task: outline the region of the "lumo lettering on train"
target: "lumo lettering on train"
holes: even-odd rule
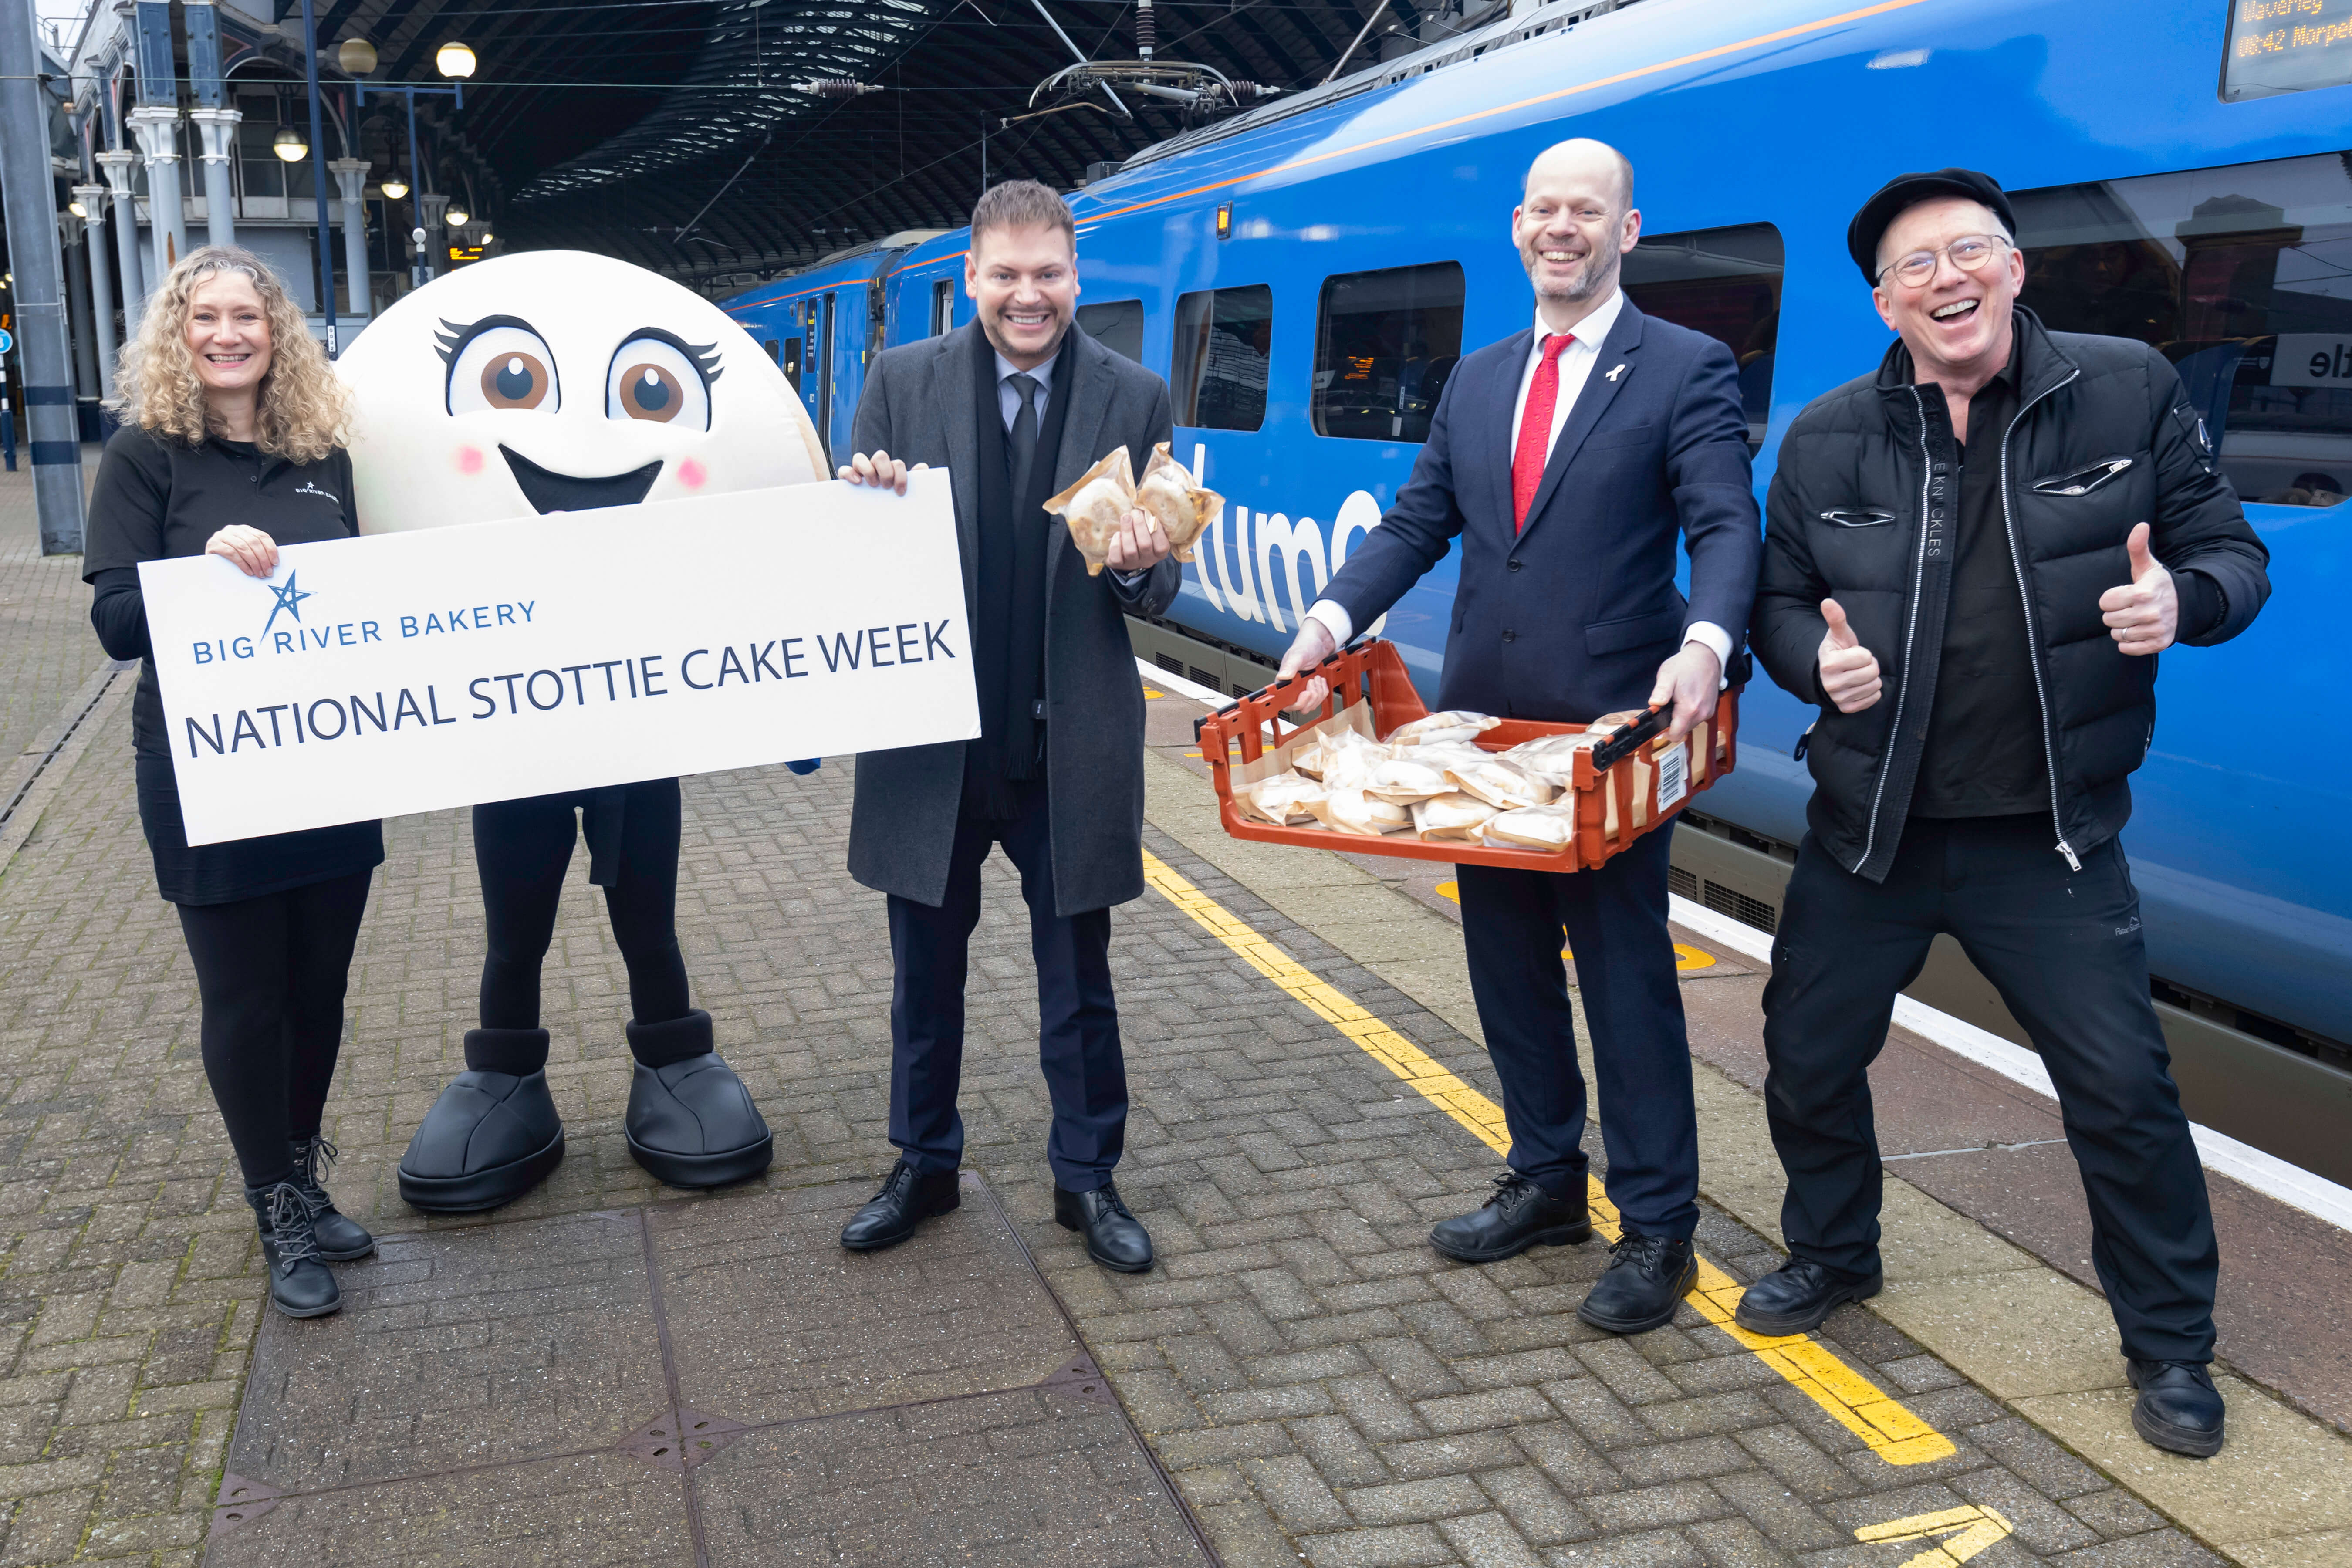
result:
[[[1276,633],[1290,632],[1345,562],[1353,541],[1379,525],[1384,509],[1370,492],[1359,489],[1346,496],[1327,529],[1317,519],[1228,505],[1194,547],[1198,584],[1212,608],[1246,621],[1266,624]],[[1207,446],[1195,444],[1192,464],[1195,483],[1206,483]],[[1376,636],[1387,620],[1384,615],[1364,631]]]

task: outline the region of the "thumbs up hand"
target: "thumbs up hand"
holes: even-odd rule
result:
[[[1824,599],[1820,605],[1828,628],[1820,648],[1818,660],[1822,688],[1841,712],[1852,714],[1868,709],[1879,700],[1882,692],[1881,668],[1874,656],[1858,641],[1843,609],[1834,599]]]
[[[2143,521],[2134,526],[2126,542],[2131,577],[2127,584],[2105,590],[2099,600],[2103,618],[2122,652],[2128,656],[2150,656],[2171,645],[2177,634],[2179,599],[2170,574],[2153,559],[2148,548],[2149,525]]]

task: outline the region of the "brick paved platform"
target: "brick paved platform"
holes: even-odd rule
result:
[[[886,1167],[888,963],[880,900],[844,876],[849,768],[689,779],[680,927],[697,995],[776,1130],[776,1169],[746,1190],[682,1200],[628,1161],[618,1124],[628,1085],[623,969],[577,859],[547,973],[553,1079],[572,1152],[540,1194],[483,1221],[425,1221],[395,1196],[398,1152],[461,1053],[482,951],[465,814],[394,821],[363,936],[329,1131],[345,1150],[335,1192],[389,1241],[379,1259],[343,1268],[351,1309],[310,1324],[264,1317],[258,1250],[197,1059],[194,991],[173,917],[155,898],[130,795],[124,692],[103,698],[89,744],[61,759],[36,830],[0,871],[0,1565],[86,1561],[409,1563],[1199,1562],[1163,1470],[1219,1561],[1241,1568],[1395,1563],[1540,1564],[2203,1564],[2221,1560],[2135,1493],[2142,1478],[2092,1464],[1877,1312],[1843,1309],[1811,1343],[1808,1373],[1685,1309],[1673,1328],[1623,1342],[1584,1329],[1572,1309],[1606,1258],[1599,1243],[1463,1268],[1426,1248],[1427,1225],[1476,1199],[1498,1163],[1476,1134],[1243,952],[1156,892],[1118,912],[1114,954],[1136,1106],[1120,1185],[1160,1244],[1162,1267],[1139,1278],[1105,1274],[1052,1219],[1025,922],[1010,870],[994,863],[974,954],[965,1106],[971,1170],[990,1195],[878,1259],[846,1258],[830,1237]],[[1147,847],[1176,875],[1479,1100],[1498,1090],[1457,1005],[1460,957],[1403,892],[1330,879],[1308,900],[1155,825]],[[2342,1481],[2314,1481],[2239,1561],[2270,1568],[2344,1563]],[[1945,1458],[1898,1466],[1832,1414],[1832,1383],[1851,1409],[1892,1400],[1949,1443]],[[1769,1237],[1707,1205],[1700,1246],[1731,1282],[1774,1266]],[[692,1470],[666,1468],[661,1426],[682,1415],[735,1425]],[[2020,1356],[2032,1362],[2038,1291],[2083,1294],[2057,1274],[2018,1270]],[[2252,1426],[2231,1487],[2302,1450]],[[1714,1079],[1701,1091],[1707,1134],[1753,1100]],[[1115,1408],[1057,1376],[1083,1356],[1108,1375]],[[1753,970],[1718,954],[1689,986],[1751,986]],[[1328,941],[1307,916],[1324,907],[1361,917]]]

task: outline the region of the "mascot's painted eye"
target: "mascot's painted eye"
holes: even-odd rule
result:
[[[524,410],[551,414],[557,412],[561,400],[552,352],[537,331],[517,321],[507,319],[494,323],[479,323],[451,357],[447,391],[448,412],[453,415],[498,410]]]
[[[695,348],[655,329],[644,329],[625,342],[614,355],[607,378],[606,416],[671,425],[684,429],[708,430],[710,423],[710,382],[717,378],[717,361],[713,347]]]

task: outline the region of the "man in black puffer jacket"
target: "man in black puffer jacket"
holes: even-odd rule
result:
[[[2137,897],[2116,836],[2154,727],[2156,653],[2176,641],[2210,646],[2244,630],[2267,597],[2266,561],[2169,362],[2137,341],[2052,332],[2015,302],[2025,271],[2007,197],[1988,175],[1948,169],[1890,181],[1854,218],[1848,242],[1897,342],[1876,372],[1815,399],[1784,437],[1771,489],[1752,646],[1779,685],[1822,704],[1804,743],[1817,790],[1781,917],[1765,1001],[1770,1127],[1790,1182],[1781,1218],[1791,1261],[1748,1290],[1738,1319],[1755,1332],[1794,1333],[1878,1289],[1881,1179],[1865,1069],[1884,1044],[1896,993],[1918,975],[1935,934],[1951,932],[2031,1034],[2056,1088],[2094,1218],[2094,1261],[2117,1321],[2145,1439],[2200,1457],[2221,1447],[2224,1413],[2210,1379],[2217,1254],[2207,1193],[2150,996]]]

